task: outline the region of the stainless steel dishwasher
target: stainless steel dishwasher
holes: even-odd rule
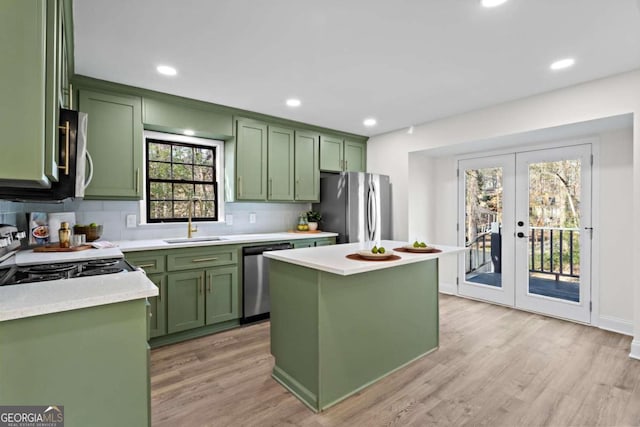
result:
[[[268,260],[261,255],[266,251],[282,250],[294,248],[290,243],[284,243],[282,244],[276,244],[243,248],[243,314],[242,323],[247,323],[268,318],[270,313],[269,283]]]

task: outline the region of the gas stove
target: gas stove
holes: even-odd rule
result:
[[[46,264],[27,266],[13,266],[3,271],[0,269],[0,285],[14,285],[54,280],[73,279],[92,276],[126,273],[137,270],[122,258],[109,258],[105,259],[96,259],[85,261]]]

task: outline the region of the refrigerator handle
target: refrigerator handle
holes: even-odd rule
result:
[[[375,239],[376,222],[375,211],[376,203],[375,192],[370,182],[369,184],[367,206],[367,228],[369,240],[371,241]]]

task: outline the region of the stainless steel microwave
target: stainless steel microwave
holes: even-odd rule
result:
[[[87,149],[87,129],[88,117],[86,113],[64,109],[60,109],[59,160],[61,168],[57,182],[52,183],[51,188],[43,189],[7,187],[0,187],[0,199],[19,201],[36,201],[51,202],[60,201],[70,198],[84,198],[85,191],[91,180],[93,171],[93,165],[91,157]]]

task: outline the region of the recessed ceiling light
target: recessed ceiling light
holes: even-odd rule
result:
[[[174,68],[170,66],[164,65],[160,65],[155,69],[161,74],[169,76],[173,76],[177,74],[177,70]]]
[[[290,107],[297,107],[301,105],[301,101],[299,99],[291,98],[286,100],[286,105]]]
[[[550,65],[550,69],[553,70],[557,70],[564,69],[570,67],[574,65],[575,61],[573,58],[566,58],[554,62]]]
[[[501,5],[507,1],[508,0],[482,0],[481,2],[482,6],[486,7],[487,8],[497,7],[497,6]]]
[[[407,134],[413,134],[414,130],[414,126],[410,126],[407,131]]]
[[[183,131],[183,134],[188,136],[192,136],[196,133],[194,131],[190,129],[187,129]]]
[[[363,124],[368,127],[371,127],[376,125],[377,123],[376,119],[372,118],[368,118],[364,120]]]

